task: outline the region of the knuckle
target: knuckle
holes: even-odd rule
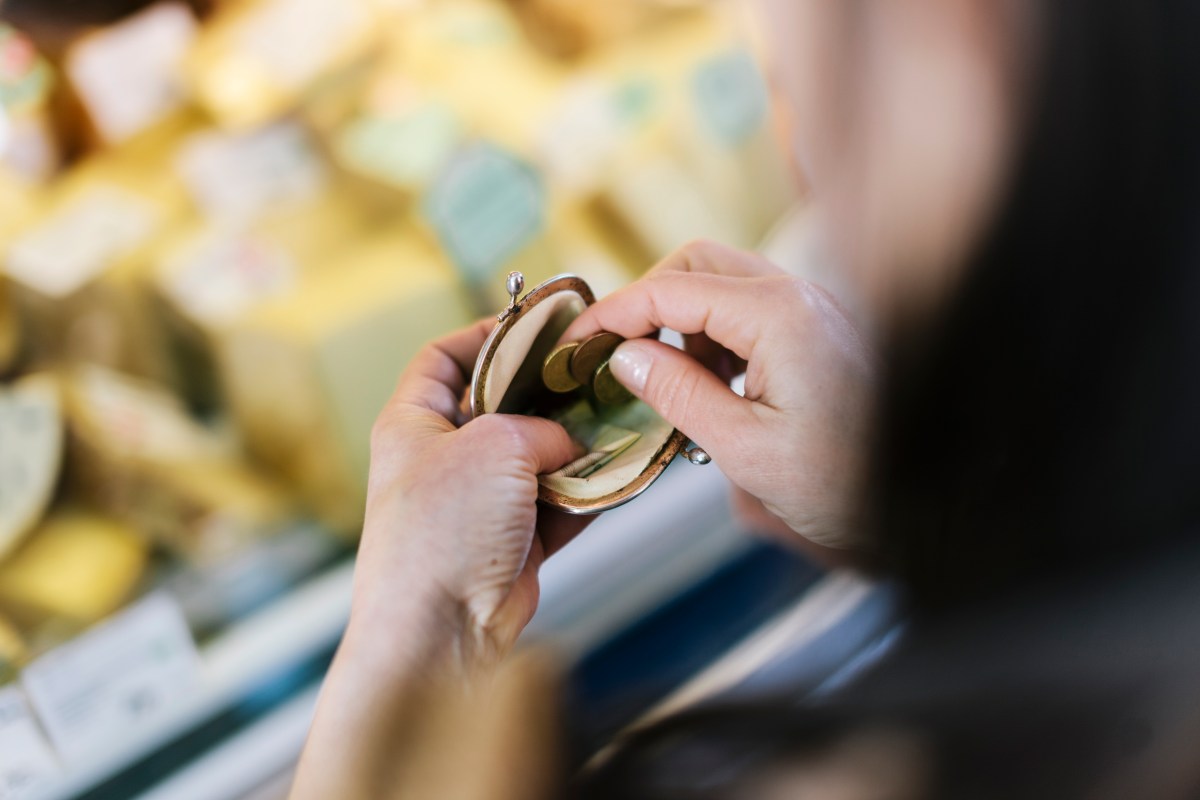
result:
[[[722,246],[713,240],[705,238],[697,238],[687,242],[677,251],[679,255],[686,259],[700,257],[715,252],[719,252]]]
[[[485,414],[472,422],[476,435],[485,441],[489,447],[500,448],[498,452],[511,452],[515,450],[522,450],[525,446],[525,438],[517,420],[510,416],[502,414]]]
[[[694,418],[697,405],[700,401],[701,380],[699,375],[685,371],[679,371],[672,374],[655,376],[653,367],[648,375],[647,386],[651,404],[657,407],[664,416],[680,425],[686,425]]]
[[[369,436],[369,446],[372,457],[389,452],[394,449],[397,443],[401,439],[398,428],[392,414],[386,410],[377,417],[372,426]]]

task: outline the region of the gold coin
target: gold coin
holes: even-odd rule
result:
[[[578,347],[578,343],[573,342],[563,344],[557,347],[548,355],[543,364],[542,375],[544,385],[554,393],[567,393],[579,388],[581,384],[572,376],[570,367],[572,355]]]
[[[580,343],[570,360],[570,370],[573,377],[582,385],[590,385],[597,369],[610,358],[613,352],[624,340],[621,336],[608,332],[601,332]]]
[[[599,402],[608,405],[617,405],[631,400],[634,396],[616,379],[611,370],[610,362],[606,361],[597,370],[593,378],[592,387]]]

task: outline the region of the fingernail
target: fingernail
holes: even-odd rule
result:
[[[636,342],[625,342],[620,345],[611,357],[610,362],[613,374],[626,388],[638,395],[642,394],[645,388],[651,364],[652,357],[645,347]]]

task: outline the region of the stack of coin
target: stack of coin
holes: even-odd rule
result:
[[[543,381],[547,388],[556,393],[567,393],[585,386],[591,388],[599,402],[609,405],[623,403],[633,397],[616,379],[611,372],[609,360],[616,349],[624,340],[620,335],[607,332],[601,332],[581,342],[561,344],[547,357],[543,365]]]

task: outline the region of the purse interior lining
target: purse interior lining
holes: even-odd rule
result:
[[[540,403],[561,404],[568,396],[556,395],[544,387],[541,378],[542,364],[568,326],[587,307],[582,297],[573,291],[562,291],[544,299],[516,320],[495,349],[483,393],[483,412],[528,413]],[[618,492],[635,481],[651,464],[674,432],[674,428],[643,402],[635,399],[617,406],[596,406],[598,421],[641,433],[641,438],[607,464],[585,478],[539,476],[540,484],[571,499],[590,501]]]

